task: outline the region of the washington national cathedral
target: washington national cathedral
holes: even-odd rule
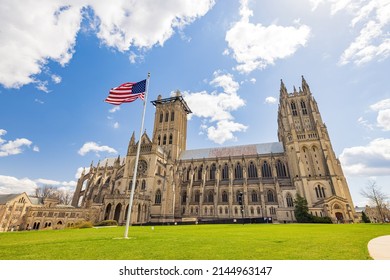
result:
[[[145,132],[138,141],[142,141],[131,218],[131,224],[189,222],[232,222],[243,217],[253,222],[294,222],[294,200],[298,194],[307,200],[310,214],[321,217],[329,217],[335,222],[353,222],[356,218],[350,192],[339,161],[335,156],[328,133],[315,100],[307,83],[302,76],[302,84],[298,91],[289,92],[281,80],[277,121],[278,125],[278,142],[190,150],[186,150],[187,130],[187,115],[192,112],[182,95],[178,91],[174,97],[164,98],[160,96],[151,103],[155,106],[155,113],[153,133],[151,137]],[[72,203],[74,207],[99,209],[98,220],[116,220],[120,225],[125,223],[132,183],[137,145],[134,133],[129,142],[126,156],[106,159],[95,166],[91,165],[88,172],[84,171],[78,181]]]

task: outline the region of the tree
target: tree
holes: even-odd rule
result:
[[[386,207],[387,199],[390,197],[382,191],[381,188],[377,185],[375,181],[369,180],[371,181],[368,181],[365,189],[360,192],[362,196],[363,196],[368,199],[371,204],[377,209],[379,216],[380,220],[385,223],[385,219],[384,210]]]
[[[44,185],[36,188],[34,193],[36,197],[41,198],[47,198],[58,199],[59,203],[62,204],[67,205],[71,203],[72,198],[73,194],[70,190],[64,189],[60,189],[54,186],[50,185]]]
[[[309,213],[308,205],[307,200],[298,194],[297,193],[296,198],[294,201],[295,208],[294,212],[297,222],[302,223],[308,223],[312,221],[311,216]]]
[[[57,198],[56,189],[54,186],[48,185],[45,185],[35,188],[35,192],[34,193],[36,197],[41,198]]]
[[[365,223],[371,223],[370,219],[369,218],[363,210],[362,215],[362,221]]]

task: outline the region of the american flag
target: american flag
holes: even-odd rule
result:
[[[146,79],[136,83],[130,82],[125,83],[117,87],[111,89],[108,96],[105,100],[105,102],[115,105],[119,105],[123,103],[127,103],[135,101],[138,98],[142,98],[140,99],[144,100],[146,88]]]

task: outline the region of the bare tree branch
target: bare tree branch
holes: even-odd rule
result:
[[[382,222],[385,222],[385,218],[383,209],[386,208],[386,203],[387,205],[389,197],[386,193],[382,192],[381,188],[376,184],[376,181],[371,180],[369,181],[368,181],[365,189],[360,192],[361,195],[368,199],[370,203],[376,207],[378,211],[378,213]]]

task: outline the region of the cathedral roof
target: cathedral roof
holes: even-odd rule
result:
[[[100,167],[104,167],[106,164],[107,161],[107,166],[109,167],[114,166],[115,161],[119,158],[116,157],[111,157],[113,158],[106,158],[99,163]],[[120,164],[123,164],[125,160],[124,156],[121,160]]]
[[[225,147],[221,147],[200,149],[188,150],[182,152],[180,158],[182,160],[209,158],[221,157],[249,155],[264,155],[274,153],[283,153],[284,151],[283,146],[281,142],[271,142],[273,143],[268,143],[254,144],[244,145]]]

